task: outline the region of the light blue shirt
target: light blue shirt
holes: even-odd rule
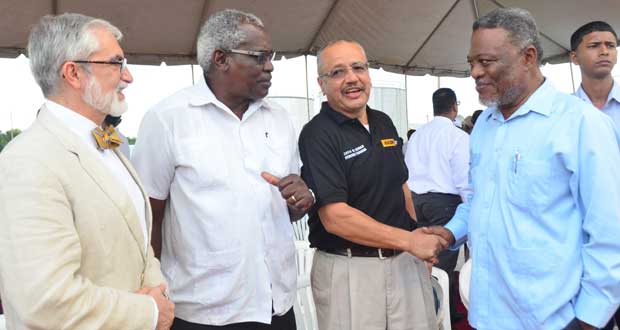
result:
[[[609,94],[605,105],[602,110],[606,114],[611,117],[617,128],[620,128],[620,87],[616,81],[614,80],[611,90]],[[592,103],[589,97],[585,92],[582,85],[580,87],[575,94],[577,96],[591,105]]]
[[[620,303],[620,138],[608,116],[574,96],[558,92],[548,80],[506,121],[497,109],[489,108],[482,113],[471,136],[471,160],[470,179],[474,192],[469,201],[459,206],[455,215],[446,226],[456,236],[456,247],[469,237],[472,260],[469,321],[478,330],[563,329],[574,317],[602,328]]]

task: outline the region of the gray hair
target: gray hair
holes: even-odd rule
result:
[[[111,33],[119,41],[122,37],[120,30],[105,20],[74,13],[66,13],[58,16],[46,15],[34,26],[30,34],[27,48],[32,73],[43,93],[47,97],[56,93],[61,77],[61,67],[65,62],[75,60],[85,60],[99,49],[99,43],[92,31],[96,29],[104,29]]]
[[[497,8],[475,21],[473,25],[473,31],[483,28],[502,28],[509,32],[512,44],[518,48],[523,49],[532,44],[537,50],[537,61],[539,65],[542,63],[543,52],[536,23],[532,15],[527,10],[519,8]]]
[[[211,67],[213,55],[216,49],[229,50],[237,47],[246,40],[247,36],[240,28],[241,25],[248,24],[264,29],[262,21],[255,15],[232,9],[226,9],[215,13],[209,17],[202,27],[198,36],[196,44],[197,52],[197,61],[206,73]]]
[[[320,69],[321,71],[322,61],[322,54],[325,50],[326,49],[336,44],[341,43],[351,43],[357,45],[361,50],[366,58],[366,54],[364,49],[362,45],[358,42],[354,40],[350,39],[339,39],[337,40],[333,40],[329,42],[318,50],[316,55],[317,61],[317,70],[318,74],[321,74]]]

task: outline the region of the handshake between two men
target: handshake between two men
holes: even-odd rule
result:
[[[452,233],[447,229],[441,226],[430,226],[426,227],[421,227],[411,232],[412,238],[409,242],[409,248],[406,250],[417,257],[430,263],[435,264],[438,262],[437,256],[455,242],[455,239]]]

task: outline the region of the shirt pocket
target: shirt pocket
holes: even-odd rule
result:
[[[241,298],[246,291],[246,278],[247,274],[243,273],[245,262],[244,254],[241,248],[232,249],[213,252],[204,252],[196,254],[194,268],[194,291],[193,289],[194,300],[199,302],[208,308],[213,308],[214,313],[223,312],[218,308],[227,308],[227,305]]]
[[[268,169],[268,172],[280,178],[292,173],[291,172],[291,159],[293,151],[290,143],[295,143],[284,140],[285,141],[274,141],[271,139],[266,142],[265,153],[264,158],[266,162],[265,168]]]
[[[226,184],[229,172],[227,165],[228,161],[226,150],[218,141],[205,138],[203,139],[189,139],[181,140],[178,149],[179,163],[177,169],[177,175],[185,176],[188,181],[200,187],[206,187],[216,185],[221,185]]]
[[[550,164],[544,161],[528,160],[519,159],[521,160],[513,160],[510,164],[507,188],[507,195],[509,202],[520,209],[527,211],[539,211],[542,206],[546,205],[555,188],[552,184],[552,180],[553,172]]]

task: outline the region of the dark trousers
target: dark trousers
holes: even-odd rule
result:
[[[296,330],[295,316],[292,307],[288,312],[281,316],[272,316],[271,324],[267,324],[255,322],[247,322],[230,324],[222,326],[206,325],[188,322],[178,318],[175,319],[171,329],[174,330],[214,330],[218,329],[235,330]]]
[[[457,207],[462,201],[459,195],[436,193],[417,194],[412,191],[412,197],[419,226],[431,226],[436,225],[443,226],[453,217]],[[440,253],[438,257],[439,263],[435,266],[445,271],[448,275],[450,286],[449,294],[451,314],[454,315],[456,311],[456,297],[454,275],[454,270],[456,266],[458,258],[458,251],[451,251],[447,250]]]

